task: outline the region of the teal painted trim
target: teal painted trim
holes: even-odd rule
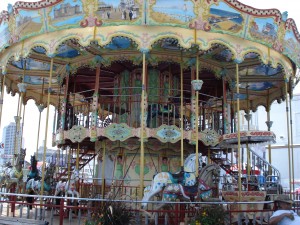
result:
[[[147,24],[147,12],[148,8],[147,5],[148,3],[149,5],[148,0],[145,0],[144,3],[144,24]]]
[[[47,9],[43,8],[43,19],[44,23],[45,33],[48,33],[49,32],[48,27],[48,19],[46,15],[46,10]]]
[[[249,25],[249,17],[248,13],[245,20],[245,24],[242,36],[244,38],[246,38],[247,34],[247,32]]]

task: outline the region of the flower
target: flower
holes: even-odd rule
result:
[[[198,209],[195,215],[190,224],[193,225],[221,225],[225,223],[227,213],[226,212],[222,206],[223,205],[210,205],[206,206],[206,205]]]

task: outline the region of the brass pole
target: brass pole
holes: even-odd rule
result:
[[[58,148],[57,153],[57,162],[59,163],[56,163],[55,170],[56,173],[54,174],[58,174],[61,163],[60,160],[60,156],[61,150],[62,149]],[[53,178],[56,179],[56,177]]]
[[[2,115],[2,111],[4,100],[4,96],[5,82],[6,76],[1,76],[3,77],[2,82],[4,83],[1,83],[1,87],[2,87],[1,91],[0,104],[0,128],[1,126]]]
[[[140,198],[141,200],[143,196],[144,180],[144,128],[144,123],[145,105],[144,107],[145,101],[145,86],[146,76],[145,78],[146,72],[146,55],[144,51],[143,53],[143,68],[142,83],[142,87],[141,106],[141,123],[140,121],[141,127],[140,136],[141,144],[141,148],[140,167],[140,190],[139,195],[140,193]]]
[[[183,66],[182,53],[181,51],[181,55],[180,72],[180,96],[181,94],[180,101],[180,116],[181,122],[180,120],[181,132],[181,168],[183,168],[184,164],[184,131],[183,114]]]
[[[292,190],[295,190],[295,185],[294,168],[294,156],[293,139],[293,128],[292,117],[293,119],[292,114],[292,107],[291,94],[289,98],[290,112],[290,125],[291,137],[290,135],[291,139],[291,174],[293,183],[292,184]],[[291,89],[290,91],[292,91]]]
[[[268,130],[269,132],[271,127],[270,122],[270,107],[269,94],[269,90],[268,88],[267,104],[267,124]],[[271,148],[270,142],[268,145],[268,159],[270,165],[272,163]],[[270,166],[268,166],[268,174],[271,175],[272,175],[272,167]]]
[[[45,162],[46,158],[47,144],[48,128],[49,113],[50,103],[50,97],[51,93],[50,92],[52,83],[53,67],[53,58],[51,58],[50,69],[49,83],[48,88],[47,105],[46,123],[45,134],[45,140],[43,156],[42,172],[41,189],[41,193],[39,194],[43,195],[44,190],[44,186],[45,172]],[[41,205],[42,203],[42,199],[44,198],[41,198]]]
[[[18,124],[19,110],[20,104],[21,94],[19,94],[18,103],[17,112],[17,116],[15,120],[16,126],[16,128],[14,136],[14,154],[18,153],[17,152],[17,131],[18,127],[17,129]],[[13,157],[12,165],[13,164],[14,166],[15,157]]]
[[[102,174],[101,175],[102,179],[102,183],[101,188],[102,197],[104,200],[105,194],[105,172],[106,156],[106,142],[104,141],[102,141],[103,151],[102,166],[102,172],[101,170]]]
[[[36,158],[38,158],[38,151],[39,137],[40,131],[41,117],[41,112],[39,112],[39,116],[38,129],[37,139],[36,146]]]
[[[249,106],[249,93],[248,84],[246,88],[247,100],[247,113],[246,111],[247,119],[247,129],[249,132],[250,128],[250,117],[249,119],[250,114],[248,113],[250,113]],[[251,167],[250,165],[251,163],[250,156],[250,151],[248,143],[248,140],[246,144],[247,152],[247,174],[249,179]]]
[[[291,158],[292,156],[291,163],[291,167],[292,165],[291,172],[292,170],[291,174],[292,180],[293,181],[292,185],[292,189],[294,192],[295,188],[295,176],[294,172],[295,174],[294,167],[294,147],[293,130],[293,123],[292,106],[292,100],[291,96],[292,96],[290,92],[289,96],[290,112],[290,119],[291,129],[290,127],[291,135]],[[289,90],[292,91],[292,90],[293,89]]]
[[[195,105],[196,123],[196,128],[195,126],[196,132],[196,147],[195,145],[196,151],[196,160],[195,165],[196,169],[195,173],[196,177],[198,177],[199,171],[198,172],[199,164],[199,144],[198,140],[199,130],[199,97],[199,91],[196,91],[196,100]],[[199,80],[199,58],[197,53],[196,62],[196,80]]]
[[[240,104],[239,97],[240,99],[239,92],[239,66],[240,65],[236,64],[236,83],[237,101],[237,124],[238,122],[237,128],[238,146],[237,150],[238,158],[238,181],[239,197],[239,201],[241,201],[241,164],[240,149],[241,145],[240,140]]]
[[[79,157],[80,145],[78,141],[77,150],[76,163],[76,169],[79,170]]]
[[[22,107],[24,92],[19,89],[20,93],[19,95],[18,108],[16,123],[15,141],[15,147],[14,152],[16,155],[19,151],[18,148],[18,144],[17,144],[20,139],[19,138],[18,133],[20,136],[20,124]],[[26,69],[26,60],[24,60],[23,73],[22,78],[22,82],[24,82],[25,73]]]
[[[292,191],[291,186],[291,158],[290,141],[290,135],[289,118],[289,112],[288,99],[287,82],[286,77],[284,81],[285,82],[285,86],[286,102],[286,116],[287,126],[288,142],[288,160],[289,176],[289,182],[290,194],[290,198],[291,196],[291,189]]]
[[[68,180],[70,180],[71,172],[71,158],[73,155],[73,153],[71,147],[70,147],[68,148],[67,148],[66,152],[68,155]],[[67,153],[67,151],[69,148],[69,153]]]
[[[41,103],[40,108],[38,105],[39,115],[38,130],[37,136],[36,151],[36,157],[38,160],[38,152],[39,138],[40,132],[41,118],[41,114],[43,110],[42,108],[41,108],[43,103],[43,99],[44,85],[44,79],[43,77],[42,90],[40,101],[40,105]]]
[[[199,145],[198,141],[199,129],[199,95],[199,91],[196,91],[196,98],[195,107],[196,121],[195,125],[196,133],[195,131],[196,141],[195,139],[196,160],[195,165],[196,169],[195,173],[196,177],[198,177],[199,171],[198,172],[199,164]],[[199,80],[199,57],[197,53],[196,60],[196,80]],[[194,41],[196,45],[197,43],[197,31],[198,30],[194,29]]]
[[[23,134],[24,129],[25,115],[25,110],[26,108],[24,104],[23,107],[23,113],[22,117],[23,119],[22,128],[22,132],[21,133]],[[21,135],[21,139],[20,144],[22,147],[23,135],[22,135]],[[24,164],[25,166],[25,163]]]

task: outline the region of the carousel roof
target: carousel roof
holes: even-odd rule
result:
[[[241,109],[251,108],[254,112],[260,104],[267,107],[273,101],[285,100],[285,82],[289,82],[288,90],[291,94],[295,78],[296,68],[300,66],[300,36],[293,19],[287,18],[287,14],[274,9],[259,10],[233,0],[209,0],[205,1],[189,0],[176,0],[172,1],[158,0],[145,1],[135,0],[129,4],[115,0],[45,0],[38,2],[17,2],[14,6],[10,5],[0,16],[0,61],[2,73],[5,77],[6,90],[14,95],[18,90],[18,83],[26,83],[25,104],[28,99],[35,99],[39,104],[47,102],[46,93],[51,92],[50,102],[57,107],[63,94],[67,75],[71,75],[69,86],[75,94],[75,104],[83,101],[94,94],[96,66],[101,65],[99,89],[100,94],[109,98],[114,94],[114,78],[124,70],[131,71],[142,69],[142,53],[146,53],[147,70],[167,71],[180,77],[180,67],[183,67],[184,79],[183,83],[184,95],[189,96],[191,92],[191,73],[198,55],[200,64],[199,77],[204,83],[200,95],[200,99],[209,103],[224,96],[223,83],[225,83],[228,101],[235,101],[238,96],[241,101]],[[239,81],[240,95],[236,95],[236,63],[239,63]],[[48,89],[51,60],[53,58],[53,67],[52,88]]]

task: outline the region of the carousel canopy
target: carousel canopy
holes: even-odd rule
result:
[[[148,1],[86,0],[44,0],[39,2],[17,2],[14,6],[10,5],[0,16],[0,57],[1,71],[5,78],[5,84],[8,92],[13,94],[20,91],[18,84],[27,84],[23,102],[33,98],[39,104],[46,103],[46,94],[51,93],[50,103],[58,107],[65,90],[67,75],[69,88],[73,94],[73,104],[79,104],[91,97],[95,90],[95,80],[96,68],[99,64],[101,71],[98,94],[112,100],[114,92],[115,78],[124,71],[131,72],[142,68],[142,54],[146,54],[147,71],[156,70],[161,73],[168,72],[175,77],[180,77],[180,68],[183,67],[183,81],[184,97],[191,98],[191,72],[195,67],[197,55],[199,59],[199,78],[204,81],[199,98],[206,104],[221,107],[220,99],[226,98],[228,102],[233,102],[239,97],[242,109],[255,111],[259,105],[267,106],[276,100],[280,102],[285,99],[285,82],[289,82],[288,92],[292,93],[295,71],[300,65],[300,37],[293,19],[287,18],[287,14],[274,9],[259,10],[233,0],[210,0],[206,1],[180,0],[169,1],[159,0]],[[239,83],[240,93],[236,96],[236,64],[239,64]],[[53,72],[51,89],[47,88],[50,81],[49,76],[51,68]],[[53,67],[49,62],[53,59]]]

